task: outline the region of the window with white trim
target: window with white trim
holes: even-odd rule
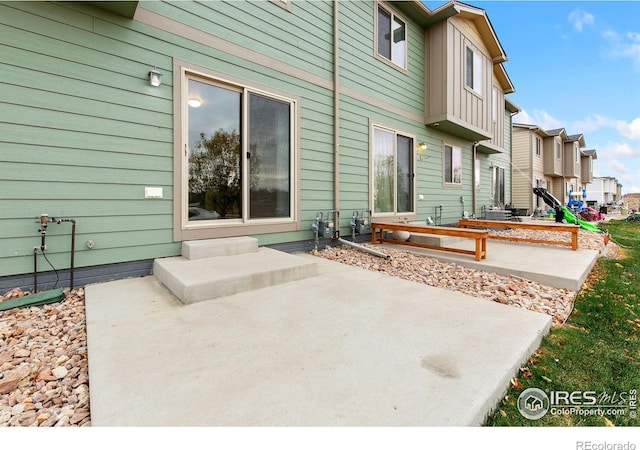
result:
[[[535,136],[535,152],[536,156],[541,156],[542,150],[541,152],[542,142],[540,138],[541,137]]]
[[[482,84],[483,86],[483,61],[482,54],[470,47],[466,47],[466,86],[468,87],[481,96],[483,92]]]
[[[498,91],[497,87],[493,86],[492,89],[492,120],[494,123],[497,122],[498,114]]]
[[[562,155],[561,148],[561,143],[558,141],[556,141],[556,159],[559,160],[560,160]]]
[[[492,200],[493,206],[504,207],[505,203],[505,169],[502,167],[494,166],[493,171],[492,196]]]
[[[373,125],[372,136],[372,174],[371,179],[372,186],[373,206],[372,210],[374,214],[388,213],[393,214],[411,213],[415,211],[414,164],[414,138],[393,130]]]
[[[443,163],[444,167],[444,184],[451,184],[460,185],[462,182],[462,152],[460,147],[453,146],[445,144],[444,147]]]
[[[242,86],[233,85],[195,74],[186,72],[184,76],[183,112],[183,185],[182,213],[186,227],[219,226],[233,224],[242,225],[257,222],[274,222],[293,219],[294,207],[295,101]]]
[[[378,55],[388,60],[397,66],[403,69],[407,69],[407,26],[405,21],[401,19],[392,12],[378,4],[377,17],[377,40],[376,47]]]

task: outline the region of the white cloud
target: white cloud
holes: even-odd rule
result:
[[[595,115],[583,120],[573,122],[570,126],[572,130],[576,130],[582,133],[587,133],[598,130],[603,127],[615,127],[615,121],[599,115]]]
[[[605,30],[602,34],[603,38],[610,44],[606,51],[606,56],[614,59],[623,58],[627,58],[634,62],[639,69],[640,67],[640,33],[634,32],[628,32],[623,35],[612,30]]]
[[[616,128],[620,134],[628,138],[633,139],[640,139],[640,118],[637,118],[630,122],[621,121],[617,121]]]
[[[587,118],[586,119],[573,122],[570,126],[571,130],[567,130],[569,133],[572,130],[585,134],[604,128],[610,128],[614,129],[622,136],[629,139],[640,139],[640,117],[636,118],[629,122],[622,120],[618,120],[599,115],[595,115]]]
[[[515,123],[521,123],[535,125],[545,130],[560,128],[564,128],[566,126],[561,121],[553,117],[547,112],[543,110],[534,109],[531,115],[527,110],[523,110],[519,113],[513,119]]]
[[[627,169],[625,165],[621,162],[618,160],[610,160],[608,163],[608,168],[612,170],[614,172],[622,176],[626,175],[627,173]]]
[[[585,25],[590,25],[594,23],[594,16],[591,14],[581,9],[576,9],[569,14],[568,19],[572,24],[575,29],[580,32],[582,31]]]

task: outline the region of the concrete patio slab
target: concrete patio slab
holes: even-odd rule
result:
[[[153,276],[85,286],[92,426],[478,426],[508,388],[510,380],[551,327],[549,316],[399,279],[307,255],[299,255],[317,262],[318,276],[191,305],[183,305]]]
[[[473,257],[466,255],[437,250],[426,249],[386,243],[379,245],[381,251],[387,246],[399,250],[410,251],[417,255],[428,256],[443,262],[455,263],[464,267],[481,270],[506,276],[516,276],[557,288],[564,288],[574,291],[579,290],[594,266],[601,253],[595,250],[581,249],[574,251],[565,247],[516,243],[512,243],[489,239],[487,243],[487,258],[477,262]],[[474,249],[474,240],[466,239],[453,244],[452,247],[470,250]]]

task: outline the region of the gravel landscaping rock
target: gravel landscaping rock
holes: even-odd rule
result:
[[[43,306],[27,307],[0,312],[0,427],[15,426],[48,427],[90,426],[89,384],[84,297],[83,289],[66,291],[64,301]],[[320,251],[319,256],[335,261],[442,288],[455,290],[501,303],[544,313],[552,317],[555,324],[563,323],[570,313],[576,293],[568,290],[553,288],[515,277],[503,277],[490,273],[439,262],[435,259],[415,256],[409,252],[385,249],[392,258],[387,261],[349,247],[339,247]],[[603,249],[603,235],[580,231],[579,248]],[[21,297],[26,294],[19,289],[14,289],[0,297],[0,301]],[[607,247],[607,255],[615,256],[618,247],[611,242]]]
[[[88,361],[86,342],[86,328],[83,289],[71,291],[66,290],[64,301],[47,305],[8,310],[0,313],[0,427],[14,426],[52,427],[57,426],[90,426]],[[14,288],[8,297],[16,298],[25,294]]]
[[[324,249],[319,252],[318,256],[345,264],[361,267],[368,270],[383,272],[391,276],[422,283],[436,287],[458,291],[472,296],[492,300],[500,303],[543,313],[551,316],[555,325],[564,323],[571,312],[576,292],[566,289],[555,288],[513,276],[509,277],[487,272],[463,267],[454,263],[445,263],[433,258],[415,255],[411,252],[385,248],[384,252],[391,256],[388,261],[350,247],[343,246]],[[591,249],[600,251],[604,246],[604,234],[579,230],[579,248]],[[543,237],[536,231],[518,229],[506,231],[491,231],[491,233],[508,234],[513,237],[531,237],[535,235],[535,239],[570,240],[568,233],[554,233]],[[617,252],[617,245],[609,241],[606,254],[614,256]],[[376,248],[370,244],[363,244],[368,247]]]

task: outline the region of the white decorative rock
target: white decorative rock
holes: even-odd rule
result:
[[[393,238],[397,240],[403,241],[407,241],[410,237],[410,233],[406,231],[398,230],[397,230],[393,232]]]

